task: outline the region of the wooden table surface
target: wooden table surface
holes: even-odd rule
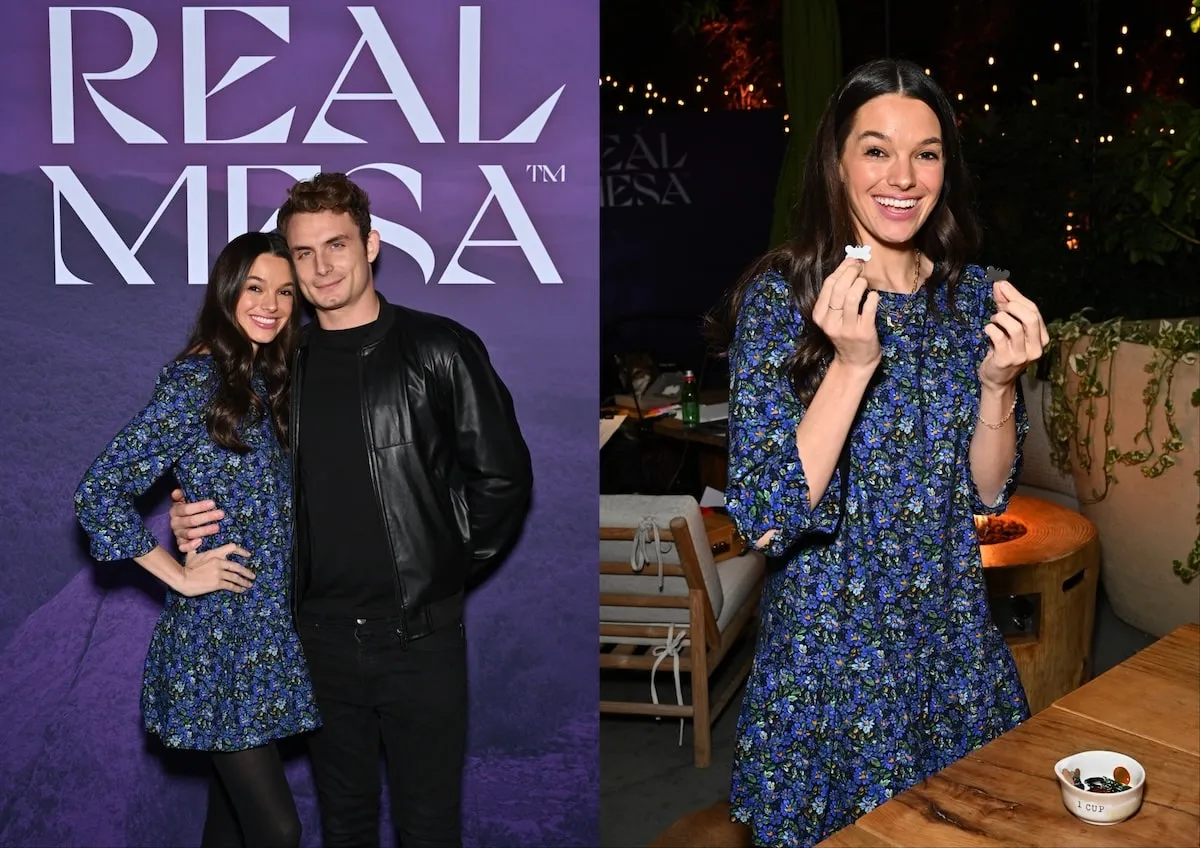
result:
[[[1200,843],[1200,626],[1189,623],[1118,666],[1062,698],[1015,729],[899,795],[820,843],[821,848],[930,848],[972,846],[1107,846],[1196,848]],[[1053,768],[1058,759],[1081,750],[1116,750],[1136,758],[1148,771],[1142,808],[1130,819],[1112,826],[1095,826],[1079,820],[1064,807]]]

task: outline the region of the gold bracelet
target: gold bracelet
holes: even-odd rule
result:
[[[996,424],[992,424],[988,422],[979,414],[977,414],[978,420],[986,427],[991,430],[998,430],[1008,423],[1014,413],[1017,403],[1017,397],[1014,392],[1014,399],[1006,415]]]

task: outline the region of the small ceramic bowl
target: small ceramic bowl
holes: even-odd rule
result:
[[[1140,808],[1143,798],[1145,782],[1145,769],[1139,762],[1126,755],[1109,751],[1086,751],[1071,755],[1057,762],[1054,769],[1061,791],[1063,802],[1067,809],[1083,821],[1099,825],[1113,825],[1130,817]],[[1082,790],[1063,774],[1064,769],[1069,773],[1078,768],[1080,772],[1080,778],[1085,781],[1090,777],[1113,777],[1114,768],[1122,766],[1129,773],[1128,790],[1114,793],[1101,793]]]

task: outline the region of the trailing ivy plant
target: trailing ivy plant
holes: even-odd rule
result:
[[[1090,473],[1098,458],[1103,472],[1103,485],[1089,494],[1076,493],[1083,504],[1102,501],[1117,480],[1114,472],[1118,464],[1137,468],[1148,478],[1156,478],[1175,465],[1184,445],[1176,420],[1176,410],[1171,398],[1177,364],[1194,364],[1200,354],[1200,324],[1194,320],[1150,322],[1115,318],[1092,324],[1081,311],[1064,320],[1053,321],[1048,327],[1051,339],[1043,368],[1051,390],[1044,395],[1042,412],[1054,465],[1064,474],[1072,473],[1072,452],[1081,470]],[[1141,394],[1145,415],[1143,427],[1134,435],[1133,444],[1126,448],[1113,444],[1113,406],[1122,401],[1111,397],[1115,360],[1113,355],[1122,341],[1148,345],[1154,352],[1145,370],[1149,378]],[[1200,574],[1200,532],[1185,559],[1173,561],[1174,571],[1186,585]],[[1154,433],[1155,412],[1162,405],[1167,433]],[[1098,420],[1097,398],[1109,398],[1103,422]],[[1200,407],[1200,389],[1193,390],[1189,400],[1192,407]],[[1078,380],[1074,392],[1066,391],[1069,374]],[[1198,502],[1196,523],[1200,527],[1200,506]],[[1196,471],[1197,483],[1200,492],[1200,471]]]

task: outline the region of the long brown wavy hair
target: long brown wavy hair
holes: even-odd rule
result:
[[[738,313],[748,289],[759,275],[773,270],[788,280],[794,301],[804,320],[804,330],[789,364],[789,378],[800,403],[809,404],[835,351],[829,338],[812,320],[812,311],[823,282],[844,258],[844,246],[859,241],[839,167],[840,159],[860,106],[883,94],[899,94],[925,102],[937,116],[943,144],[944,182],[938,202],[914,239],[917,248],[933,262],[933,271],[924,288],[931,312],[936,314],[935,297],[938,288],[947,286],[947,301],[953,310],[956,283],[979,244],[980,234],[972,203],[970,177],[964,161],[953,109],[946,95],[918,65],[904,60],[880,59],[861,65],[850,73],[831,96],[807,156],[790,240],[755,261],[705,318],[706,336],[715,355],[725,356],[734,337]]]
[[[211,354],[219,376],[218,386],[206,410],[206,423],[209,434],[216,443],[239,453],[250,451],[240,435],[241,424],[269,415],[281,445],[289,446],[290,361],[299,339],[300,305],[295,304],[290,318],[271,343],[255,346],[239,325],[236,316],[236,308],[251,268],[260,255],[270,255],[286,259],[294,281],[297,274],[285,239],[277,233],[249,232],[234,238],[219,254],[211,270],[204,301],[186,346],[178,359],[204,352]],[[252,378],[257,372],[264,379],[267,393],[266,403],[252,390]]]

